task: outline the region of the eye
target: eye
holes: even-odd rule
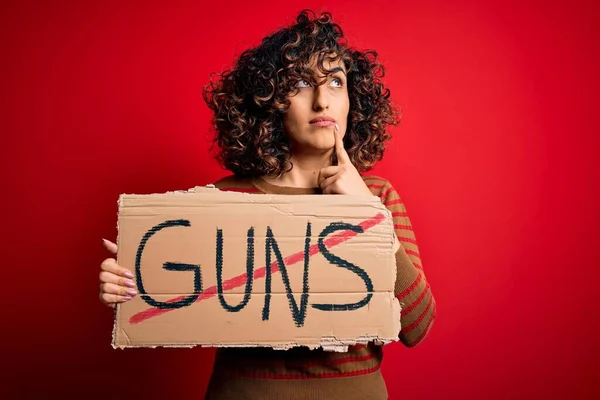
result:
[[[300,80],[296,85],[296,87],[303,88],[310,87],[310,83],[309,82],[305,80]]]
[[[341,79],[337,78],[333,78],[331,82],[331,85],[335,87],[342,87],[343,85],[343,81]]]

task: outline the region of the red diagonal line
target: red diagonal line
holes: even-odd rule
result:
[[[136,324],[146,320],[166,313],[176,309],[159,309],[154,307],[150,307],[137,313],[130,317],[129,322],[132,324]],[[325,240],[323,245],[328,249],[338,245],[357,235],[357,233],[350,230],[341,231]],[[245,286],[247,277],[246,272],[223,282],[223,291],[230,290],[238,287]],[[383,221],[385,217],[381,212],[373,217],[361,222],[359,225],[365,231]],[[304,260],[304,251],[300,251],[284,258],[284,265],[289,266]],[[197,302],[214,297],[217,293],[217,286],[215,285],[204,290],[195,301]],[[265,277],[266,273],[266,266],[262,266],[254,271],[254,280]],[[309,247],[309,255],[312,256],[319,253],[318,244],[314,244]],[[279,271],[278,263],[276,261],[271,264],[271,272],[275,273]],[[170,303],[178,301],[187,296],[179,296],[166,301]]]

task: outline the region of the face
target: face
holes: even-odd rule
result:
[[[326,78],[316,65],[316,56],[313,60],[306,72],[314,78],[315,84],[305,80],[298,83],[298,93],[289,95],[290,106],[283,119],[285,129],[291,142],[293,153],[307,153],[324,152],[334,148],[334,123],[338,124],[341,134],[344,135],[346,131],[349,108],[349,99],[347,87],[346,71],[341,60],[331,62],[324,60],[324,66],[328,71],[336,71]]]

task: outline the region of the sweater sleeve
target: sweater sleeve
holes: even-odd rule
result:
[[[400,340],[408,347],[413,347],[423,341],[430,329],[435,319],[436,313],[436,304],[424,272],[414,231],[405,207],[399,195],[393,186],[386,180],[379,178],[371,177],[364,180],[374,194],[379,196],[386,207],[391,211],[396,235],[401,245],[396,254],[397,274],[395,286],[395,294],[399,301],[402,308],[401,315],[401,323]]]

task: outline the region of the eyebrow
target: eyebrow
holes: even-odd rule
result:
[[[343,68],[339,67],[335,67],[328,72],[328,75],[332,75],[338,72],[342,72],[345,75],[347,75],[345,70]],[[314,75],[314,71],[312,69],[305,67],[303,69],[302,67],[302,72],[309,75]]]

